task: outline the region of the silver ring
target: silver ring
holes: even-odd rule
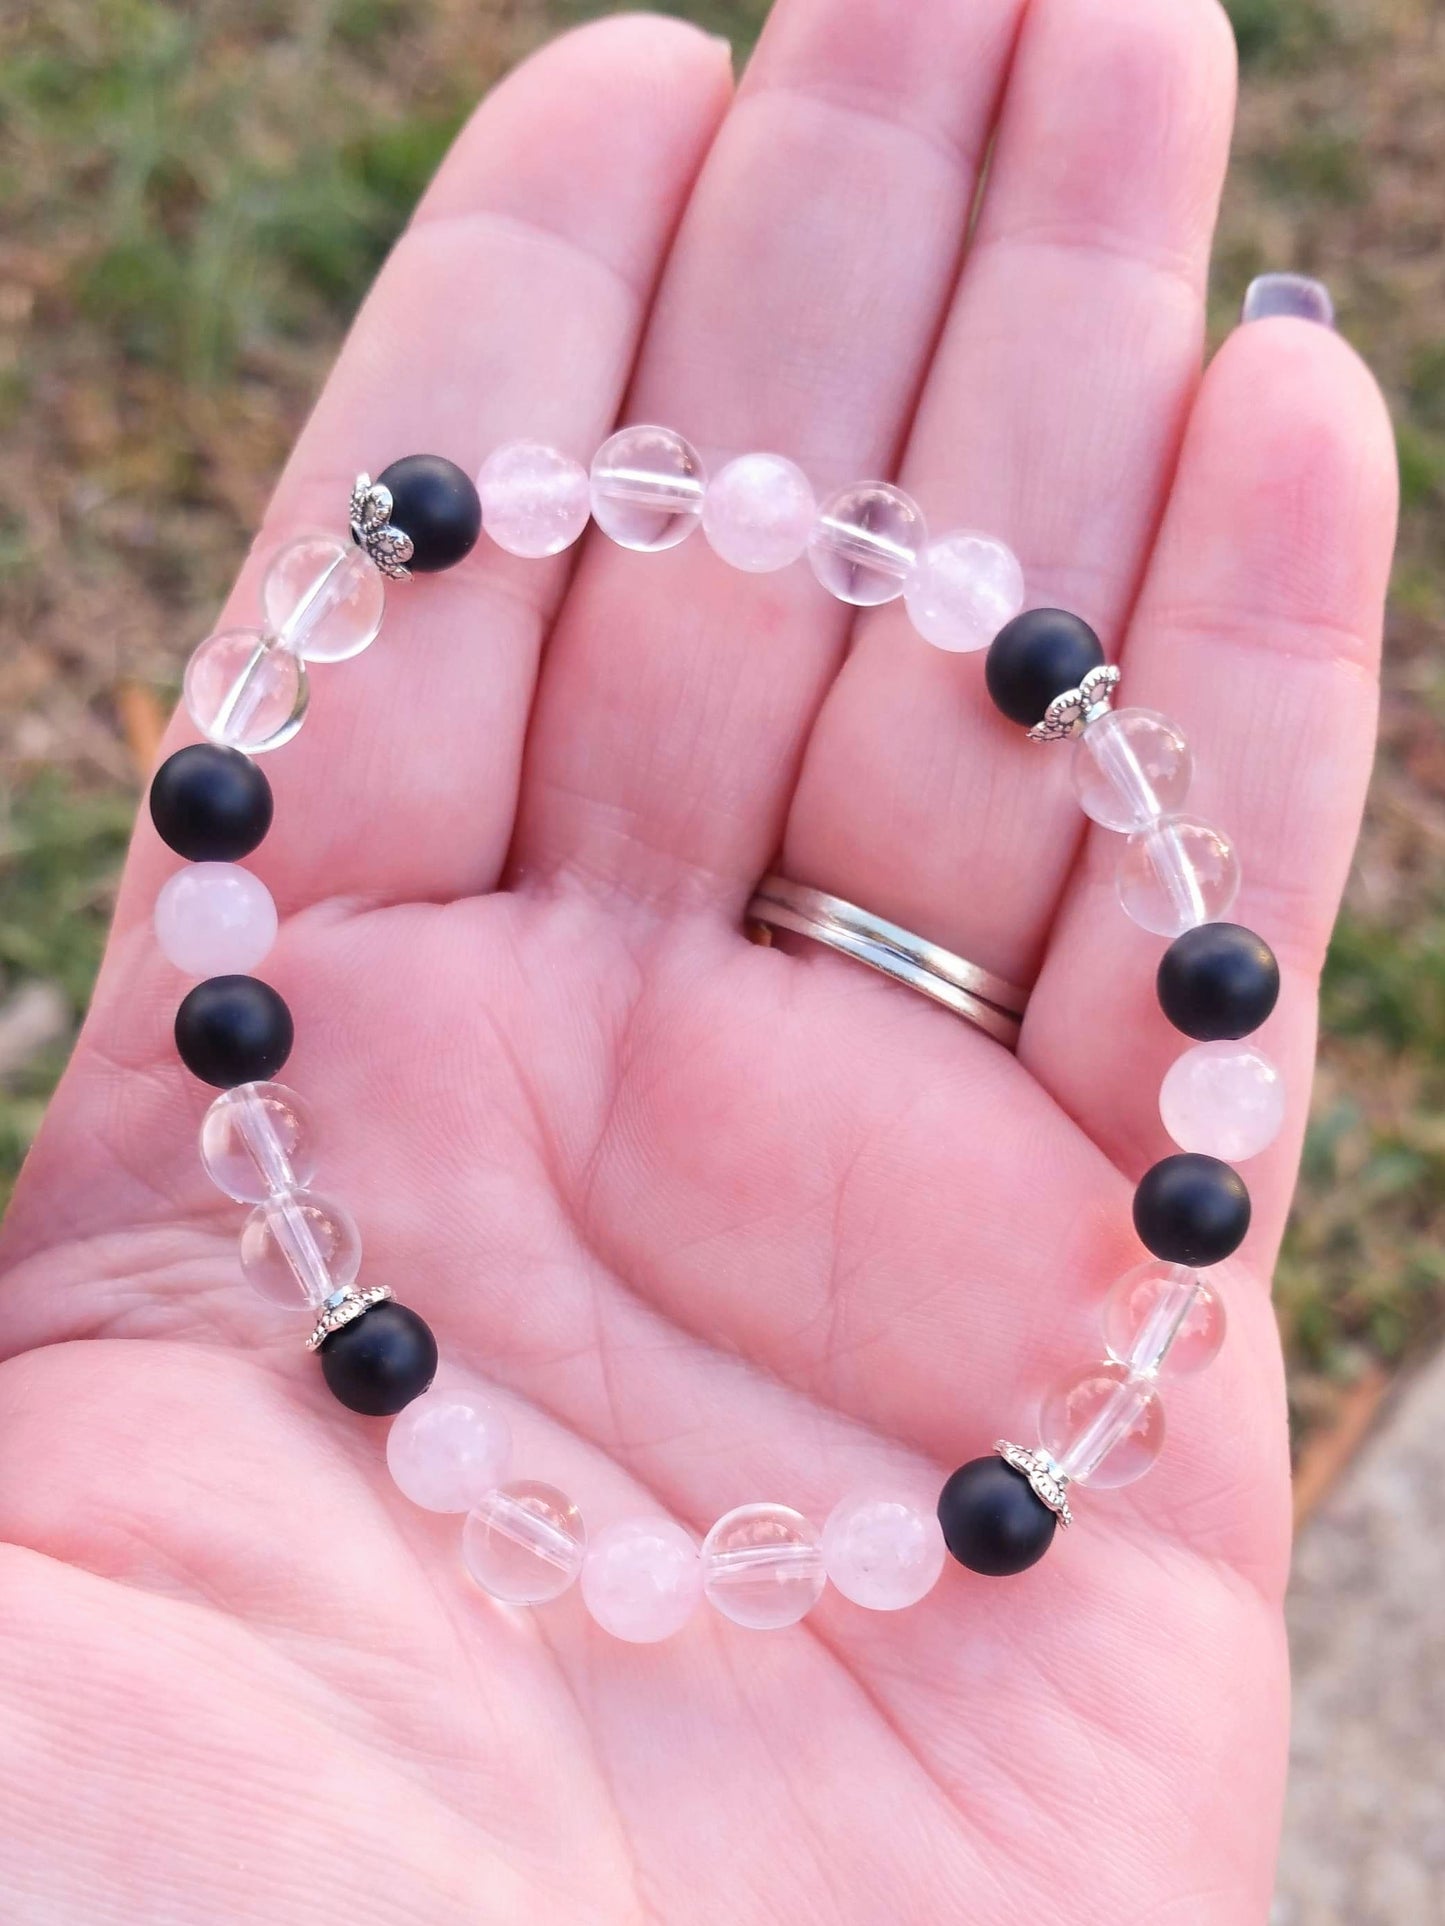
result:
[[[747,921],[767,932],[778,928],[802,935],[854,959],[927,996],[1012,1049],[1016,1049],[1029,993],[960,957],[842,899],[774,874],[764,878],[748,906]]]

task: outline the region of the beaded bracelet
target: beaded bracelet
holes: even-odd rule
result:
[[[392,1417],[386,1459],[399,1490],[424,1509],[466,1514],[462,1556],[473,1579],[494,1598],[536,1605],[578,1581],[593,1618],[620,1638],[647,1643],[680,1630],[703,1596],[736,1624],[766,1629],[798,1622],[830,1582],[855,1604],[888,1611],[918,1602],[938,1580],[946,1551],[976,1573],[1008,1576],[1034,1565],[1070,1518],[1069,1487],[1122,1487],[1147,1471],[1163,1444],[1159,1378],[1205,1367],[1224,1341],[1224,1306],[1200,1271],[1231,1255],[1249,1228],[1249,1193],[1229,1163],[1263,1151],[1283,1124],[1283,1095],[1274,1065],[1242,1040],[1271,1014],[1280,988],[1276,959],[1259,936],[1226,921],[1241,879],[1229,840],[1180,811],[1191,779],[1191,754],[1177,727],[1149,710],[1111,707],[1119,676],[1086,623],[1058,609],[1022,610],[1023,571],[1004,543],[968,530],[929,541],[919,507],[893,485],[865,482],[818,506],[801,469],[774,454],[743,455],[708,481],[695,450],[668,429],[638,426],[612,436],[588,471],[555,449],[524,441],[498,448],[472,480],[442,457],[407,456],[352,492],[350,538],[306,535],[279,551],[263,579],[263,627],[215,634],[197,648],[185,672],[184,705],[207,741],[172,754],[151,784],[150,813],[163,841],[190,863],[160,889],[154,927],[166,958],[199,981],[179,1005],[174,1036],[184,1066],[219,1091],[200,1127],[201,1162],[222,1192],[253,1207],[240,1236],[241,1270],[261,1295],[314,1314],[309,1345],[334,1396],[358,1414]],[[1073,782],[1093,822],[1124,835],[1117,894],[1135,923],[1171,941],[1157,972],[1159,1002],[1172,1025],[1195,1041],[1164,1077],[1160,1113],[1180,1151],[1150,1168],[1134,1193],[1133,1224],[1150,1257],[1114,1285],[1103,1316],[1106,1356],[1044,1398],[1032,1448],[1005,1442],[951,1474],[934,1506],[899,1490],[846,1495],[821,1528],[784,1504],[748,1504],[721,1517],[702,1543],[662,1516],[623,1521],[588,1542],[577,1506],[551,1485],[507,1479],[508,1426],[488,1399],[431,1389],[439,1357],[431,1329],[383,1285],[360,1286],[361,1234],[346,1207],[314,1191],[314,1131],[303,1100],[275,1081],[293,1045],[292,1018],[280,995],[252,975],[277,935],[277,910],[263,883],[239,865],[269,831],[272,791],[254,756],[290,740],[305,717],[308,663],[340,661],[364,650],[381,628],[386,582],[461,562],[482,532],[517,556],[555,556],[580,536],[589,517],[623,547],[670,548],[700,526],[720,557],[749,572],[780,568],[806,554],[822,586],[857,607],[902,597],[921,636],[953,652],[987,648],[986,685],[997,707],[1038,741],[1074,739]]]

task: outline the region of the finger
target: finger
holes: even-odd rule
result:
[[[301,527],[342,527],[352,477],[412,451],[438,451],[474,471],[482,452],[516,434],[551,441],[582,458],[608,428],[625,386],[659,263],[731,87],[725,45],[680,24],[639,17],[603,23],[556,41],[490,96],[455,146],[369,296],[291,461],[221,625],[255,624],[264,562]],[[564,564],[519,563],[485,539],[456,571],[390,587],[383,635],[360,659],[312,670],[313,700],[300,739],[265,763],[277,793],[277,827],[259,866],[287,907],[328,895],[445,898],[492,885],[511,836],[520,757],[540,643],[565,580]],[[171,859],[146,833],[121,921],[144,913]],[[190,732],[178,719],[168,746]]]
[[[1233,57],[1226,21],[1214,0],[1159,7],[1151,0],[1045,0],[1030,11],[1014,68],[978,229],[908,448],[903,477],[936,529],[979,527],[1007,540],[1023,561],[1030,604],[1074,607],[1112,644],[1136,590],[1198,373],[1208,252],[1227,152],[1233,101]],[[919,641],[899,604],[865,623],[812,736],[787,829],[786,873],[857,902],[1016,981],[1029,981],[1077,836],[1065,772],[994,713],[983,691],[980,659],[945,654]]]
[[[820,490],[891,468],[947,295],[1020,5],[1018,0],[988,0],[963,8],[946,0],[784,0],[775,13],[693,198],[660,293],[625,416],[673,424],[698,445],[710,468],[745,450],[774,449],[801,463]],[[594,537],[550,648],[539,694],[519,836],[518,867],[547,875],[565,869],[647,896],[679,889],[734,895],[755,879],[775,847],[802,737],[844,640],[846,619],[801,565],[764,578],[730,572],[696,536],[681,550],[641,558]]]
[[[1334,333],[1303,321],[1272,320],[1241,328],[1221,352],[1203,388],[1185,445],[1178,480],[1125,652],[1125,700],[1173,717],[1193,748],[1195,776],[1186,807],[1231,836],[1243,865],[1243,892],[1231,916],[1263,934],[1282,962],[1282,1001],[1259,1041],[1284,1074],[1291,1108],[1283,1142],[1243,1170],[1255,1202],[1258,1262],[1267,1267],[1284,1222],[1306,1110],[1313,1056],[1315,989],[1359,825],[1374,747],[1377,661],[1395,523],[1396,467],[1390,426],[1374,380]],[[1164,944],[1127,920],[1115,895],[1119,838],[1097,828],[1055,931],[1025,1029],[1025,1053],[1061,1100],[1124,1168],[1137,1169],[1168,1151],[1155,1097],[1165,1068],[1188,1045],[1159,1012],[1152,979]]]

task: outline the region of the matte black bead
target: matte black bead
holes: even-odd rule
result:
[[[251,976],[236,974],[210,978],[196,985],[181,1002],[174,1022],[177,1051],[188,1069],[203,1081],[222,1089],[271,1078],[284,1066],[294,1042],[294,1025],[288,1006],[272,987]]]
[[[1104,663],[1103,647],[1094,631],[1077,616],[1056,609],[1027,610],[1006,624],[989,647],[985,667],[986,684],[991,697],[1005,717],[1028,728],[1042,721],[1052,700],[1080,685],[1087,674]]]
[[[1208,1266],[1224,1260],[1238,1248],[1248,1231],[1251,1215],[1250,1195],[1238,1172],[1219,1159],[1196,1153],[1181,1153],[1164,1159],[1147,1171],[1136,1189],[1133,1207],[1134,1224],[1141,1241],[1156,1256],[1168,1262],[1192,1266]]]
[[[1055,1513],[1037,1496],[1026,1477],[995,1454],[969,1462],[953,1473],[944,1485],[938,1503],[938,1515],[948,1550],[959,1563],[984,1576],[1010,1576],[1026,1570],[1043,1556],[1052,1541],[1058,1521]]]
[[[408,565],[415,572],[434,572],[449,568],[464,559],[478,540],[482,523],[480,499],[473,481],[459,466],[442,456],[412,455],[391,463],[377,478],[393,495],[391,524],[411,538],[415,549]]]
[[[383,1300],[325,1338],[318,1351],[327,1387],[343,1405],[365,1416],[390,1416],[400,1411],[429,1387],[437,1369],[438,1351],[433,1332],[419,1315],[393,1300]]]
[[[236,749],[207,743],[188,746],[170,756],[153,777],[149,798],[150,814],[158,832],[170,848],[189,861],[236,861],[252,852],[267,835],[273,816],[273,797],[266,775],[253,760]]]
[[[1279,966],[1271,949],[1257,934],[1237,924],[1221,922],[1201,924],[1176,938],[1160,961],[1157,978],[1158,1000],[1168,1020],[1185,1035],[1201,1041],[1239,1039],[1263,1025],[1275,1007],[1280,987]]]

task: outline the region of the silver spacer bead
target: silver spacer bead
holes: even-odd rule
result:
[[[357,476],[351,496],[349,516],[351,536],[382,573],[394,580],[408,580],[411,572],[406,566],[415,551],[412,539],[389,521],[394,507],[391,491],[380,483],[374,483],[364,471]]]
[[[1085,726],[1110,710],[1121,678],[1121,671],[1115,665],[1101,665],[1087,674],[1079,687],[1062,693],[1051,702],[1043,720],[1028,730],[1028,740],[1048,742],[1068,739],[1080,733]]]
[[[306,1341],[306,1349],[315,1351],[333,1333],[356,1319],[375,1305],[391,1299],[393,1294],[389,1287],[380,1284],[360,1292],[350,1287],[334,1294],[323,1303],[315,1326]]]
[[[1047,1454],[1031,1450],[1000,1440],[995,1443],[994,1450],[1004,1461],[1027,1478],[1034,1492],[1047,1507],[1056,1514],[1063,1526],[1069,1527],[1074,1520],[1066,1496],[1069,1478]]]

